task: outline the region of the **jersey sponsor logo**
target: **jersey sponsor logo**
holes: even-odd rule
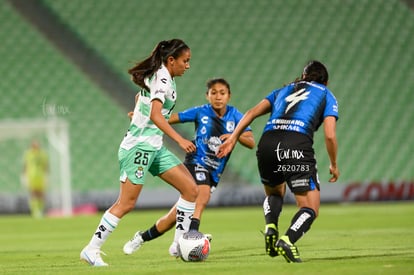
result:
[[[277,125],[273,127],[273,129],[278,130],[283,130],[292,131],[301,132],[299,127],[298,126],[284,125]]]
[[[212,136],[208,141],[207,146],[208,144],[208,148],[216,154],[217,154],[218,147],[222,144],[222,143],[221,139],[218,137]]]
[[[233,132],[235,128],[235,122],[233,121],[228,121],[226,124],[226,130],[229,132]]]
[[[309,186],[309,184],[310,180],[308,179],[298,179],[296,180],[292,180],[291,182],[292,188],[300,187]]]
[[[205,164],[206,165],[214,169],[218,169],[220,165],[220,162],[214,160],[206,156],[205,156],[201,159]]]
[[[303,121],[294,119],[272,119],[272,124],[277,124],[294,125],[298,125],[302,127],[306,126],[305,125],[305,123]]]
[[[268,124],[275,124],[273,127],[273,129],[278,130],[285,130],[292,131],[301,132],[301,126],[302,128],[306,125],[305,124],[303,121],[295,119],[272,119],[270,123],[268,121]]]
[[[310,92],[305,90],[305,88],[303,88],[298,91],[294,93],[293,93],[285,98],[285,101],[289,103],[285,111],[285,114],[295,105],[299,102],[307,99]]]
[[[199,164],[197,164],[194,169],[194,171],[199,172],[197,171],[202,171],[208,173],[208,170]]]

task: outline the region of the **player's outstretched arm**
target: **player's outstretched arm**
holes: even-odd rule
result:
[[[173,124],[180,123],[180,122],[179,118],[178,113],[172,113],[168,121],[169,124]]]
[[[270,102],[266,99],[264,99],[255,106],[247,111],[239,122],[234,131],[230,136],[219,148],[217,155],[220,159],[221,158],[229,154],[233,149],[237,141],[244,130],[254,119],[269,112],[271,108]]]
[[[324,119],[324,127],[325,141],[326,147],[330,160],[330,165],[329,169],[332,176],[329,180],[329,182],[336,182],[339,177],[340,174],[339,169],[337,165],[337,150],[338,144],[337,146],[336,129],[336,118],[332,116],[329,116]]]
[[[250,149],[253,149],[255,145],[255,142],[254,137],[252,131],[244,131],[240,136],[238,140],[242,145]]]

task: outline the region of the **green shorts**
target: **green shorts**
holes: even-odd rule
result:
[[[146,177],[149,171],[154,177],[182,163],[180,159],[163,146],[159,151],[146,151],[139,148],[139,146],[136,146],[128,150],[120,148],[118,154],[120,169],[120,181],[125,182],[127,178],[134,184],[144,184]]]

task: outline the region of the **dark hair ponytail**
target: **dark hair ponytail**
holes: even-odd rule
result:
[[[151,53],[151,55],[144,60],[140,62],[136,63],[136,65],[128,70],[128,72],[131,76],[133,82],[139,86],[145,89],[150,90],[145,84],[144,79],[152,75],[160,68],[162,64],[165,64],[169,56],[171,56],[176,59],[181,55],[184,50],[188,50],[190,48],[182,40],[178,39],[167,40],[169,41],[163,40],[157,44]]]
[[[304,67],[302,80],[307,81],[314,81],[318,83],[326,85],[329,79],[329,75],[327,69],[324,64],[318,61],[314,60],[312,60]]]

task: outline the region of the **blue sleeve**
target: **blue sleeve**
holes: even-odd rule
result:
[[[196,106],[198,107],[193,107],[178,113],[178,116],[181,123],[190,122],[194,122],[196,119],[198,111],[201,107],[202,106]]]
[[[238,125],[241,119],[242,119],[244,114],[237,109],[236,107],[230,106],[235,111],[231,112],[233,113],[234,120],[236,121],[236,125],[237,127],[237,123]],[[252,131],[252,129],[249,124],[249,126],[246,127],[243,132],[250,131]]]
[[[270,102],[272,109],[275,108],[275,103],[280,92],[280,91],[286,87],[288,86],[284,86],[284,87],[277,89],[274,90],[265,97],[265,99],[266,99]]]
[[[272,104],[273,104],[274,100],[275,102],[277,92],[279,91],[277,90],[273,90],[272,92],[268,94],[265,98],[266,99]]]
[[[328,90],[326,96],[326,104],[324,112],[324,117],[330,116],[334,116],[338,121],[339,116],[338,115],[338,104],[336,99],[332,93]]]

